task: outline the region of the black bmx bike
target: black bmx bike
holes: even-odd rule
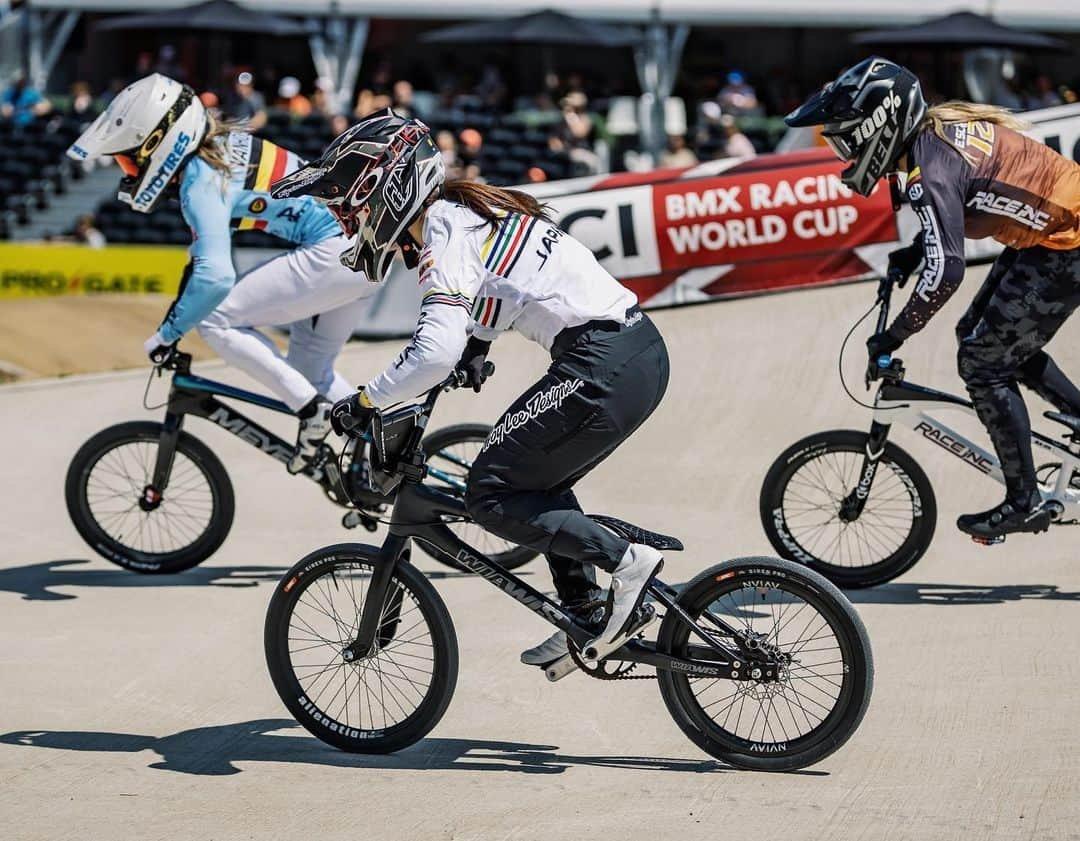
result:
[[[65,493],[68,512],[79,534],[100,555],[124,568],[141,573],[175,573],[196,566],[217,551],[231,530],[235,506],[233,487],[223,464],[208,446],[183,428],[186,416],[203,418],[246,442],[265,455],[287,465],[294,451],[293,445],[217,398],[224,398],[291,415],[289,408],[279,400],[191,374],[191,355],[177,351],[168,362],[151,370],[150,378],[169,370],[172,378],[163,422],[131,421],[108,427],[88,439],[73,457],[66,476]],[[354,449],[346,459],[325,442],[316,458],[298,474],[318,484],[329,501],[345,509],[342,526],[376,531],[378,520],[393,503],[393,492],[373,485],[365,449]],[[491,431],[486,424],[460,424],[432,432],[423,442],[433,461],[424,480],[451,496],[463,497],[471,463]],[[471,524],[461,524],[468,538],[479,540],[509,569],[521,566],[536,556],[532,551],[503,541]],[[432,553],[439,561],[448,562],[443,555]]]
[[[340,544],[317,550],[295,564],[276,587],[268,608],[263,639],[268,668],[278,694],[293,716],[316,737],[346,751],[387,754],[417,742],[436,726],[451,701],[458,673],[458,648],[453,622],[438,592],[408,560],[412,541],[472,572],[569,635],[570,653],[543,669],[552,682],[579,670],[596,679],[613,680],[654,675],[628,675],[638,665],[654,668],[666,709],[686,736],[706,752],[735,766],[763,770],[793,770],[821,760],[844,744],[860,724],[870,699],[873,675],[871,649],[864,626],[848,599],[825,578],[799,565],[773,558],[740,558],[707,568],[678,590],[657,579],[650,587],[646,609],[661,618],[655,640],[638,634],[599,662],[588,645],[599,629],[578,622],[551,599],[507,570],[499,561],[460,539],[450,528],[469,519],[461,498],[422,482],[428,473],[422,433],[440,392],[462,384],[457,373],[431,391],[422,404],[375,416],[371,425],[372,468],[399,486],[388,535],[383,545]],[[668,552],[683,549],[677,538],[652,533],[615,518],[594,515],[594,519],[627,538]]]
[[[970,400],[908,382],[901,358],[886,356],[877,360],[866,381],[879,380],[869,431],[831,429],[805,437],[783,451],[768,470],[760,493],[760,515],[768,540],[781,556],[807,565],[843,588],[860,588],[888,582],[911,568],[929,548],[936,528],[937,504],[930,480],[916,459],[889,439],[893,426],[905,425],[939,448],[930,454],[947,455],[986,478],[1005,484],[998,457],[934,416],[943,411],[975,416]],[[1080,522],[1080,418],[1047,411],[1044,416],[1064,426],[1063,442],[1033,430],[1032,445],[1048,454],[1050,459],[1037,469],[1040,492],[1051,512],[1053,525],[1074,525]],[[876,303],[863,318],[878,309],[877,332],[885,330],[895,278],[887,277],[879,283]]]

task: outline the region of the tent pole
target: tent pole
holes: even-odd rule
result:
[[[357,78],[358,78],[370,26],[370,18],[354,18],[351,23],[351,31],[348,45],[342,44],[344,55],[339,63],[340,77],[335,80],[338,109],[347,114],[351,109],[354,98]]]

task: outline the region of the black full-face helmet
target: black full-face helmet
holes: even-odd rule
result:
[[[844,183],[863,196],[869,195],[881,177],[895,170],[896,163],[910,148],[927,108],[917,77],[903,66],[879,57],[871,57],[847,70],[784,119],[792,127],[821,125],[823,138],[840,159],[851,162],[840,175]]]
[[[342,264],[356,271],[363,271],[371,282],[380,282],[389,266],[396,246],[403,249],[408,262],[414,262],[417,251],[407,230],[445,180],[443,160],[431,137],[429,128],[422,121],[400,117],[388,107],[366,117],[336,138],[320,158],[278,181],[270,189],[275,199],[310,195],[334,213],[346,234],[355,238],[355,244],[341,255]]]

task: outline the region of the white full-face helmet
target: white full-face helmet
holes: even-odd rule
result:
[[[139,212],[150,213],[167,193],[170,183],[197,151],[207,131],[207,112],[191,88],[156,72],[131,84],[116,96],[107,108],[67,150],[67,155],[79,161],[112,155],[125,174],[119,185],[118,199]]]

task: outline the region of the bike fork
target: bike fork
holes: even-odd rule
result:
[[[409,539],[391,534],[387,537],[374,568],[362,609],[357,637],[343,652],[343,658],[349,662],[362,659],[375,653],[375,644],[385,645],[393,635],[400,611],[402,599],[400,590],[396,591],[388,601],[388,593],[396,564],[408,553]]]
[[[168,485],[183,422],[183,414],[167,412],[160,436],[153,473],[150,484],[144,489],[140,504],[144,509],[156,507],[160,502]]]
[[[863,461],[856,487],[850,491],[841,503],[839,515],[842,521],[852,522],[858,519],[865,507],[888,436],[890,425],[881,423],[875,420],[872,424],[867,440]]]

